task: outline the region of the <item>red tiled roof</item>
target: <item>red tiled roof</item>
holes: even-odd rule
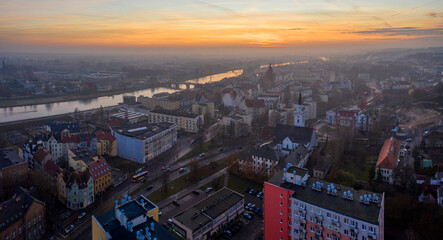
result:
[[[100,159],[89,164],[89,168],[91,175],[93,178],[95,180],[111,172],[111,168],[110,167],[107,163],[105,159],[106,158],[100,158]]]
[[[63,143],[80,143],[80,139],[79,135],[66,135],[61,137],[63,138],[61,139]]]
[[[116,139],[113,135],[109,133],[104,133],[103,131],[99,131],[95,134],[97,135],[97,139],[98,141],[103,140],[108,140],[110,142],[114,142]]]
[[[56,176],[59,169],[59,166],[56,164],[51,160],[49,160],[49,162],[48,160],[44,166],[44,169],[52,176]]]
[[[245,99],[245,105],[249,108],[264,108],[265,106],[264,100],[262,99]]]
[[[45,150],[43,148],[39,149],[34,155],[33,158],[40,163],[44,162],[43,161],[49,153]]]
[[[385,141],[379,155],[378,160],[376,166],[377,167],[388,169],[394,169],[397,165],[397,161],[399,153],[400,146],[400,142],[396,139],[392,137]]]

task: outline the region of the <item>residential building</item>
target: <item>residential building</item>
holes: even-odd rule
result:
[[[56,162],[56,159],[49,153],[45,150],[45,149],[41,148],[34,154],[33,159],[33,164],[31,164],[35,167],[32,169],[40,169],[45,165],[47,161],[51,160],[55,162]]]
[[[0,239],[24,239],[28,240],[35,239],[41,239],[45,233],[46,229],[46,204],[39,199],[37,191],[33,189],[28,190],[18,186],[12,198],[1,203],[0,204]]]
[[[309,177],[308,170],[288,165],[284,170],[279,172],[271,179],[264,184],[264,240],[283,239],[287,240],[298,239],[329,239],[333,240],[344,239],[384,239],[384,194],[378,194],[362,190],[358,190]]]
[[[393,137],[385,140],[385,141],[380,152],[376,165],[376,179],[378,176],[378,174],[381,174],[381,178],[386,182],[393,184],[394,181],[393,176],[393,170],[397,167],[399,159],[400,141]]]
[[[322,156],[316,166],[314,167],[313,172],[313,177],[321,179],[324,179],[329,171],[329,170],[331,166],[331,162],[329,158],[324,156]]]
[[[51,135],[51,137],[45,141],[44,139],[42,142],[42,143],[45,149],[55,158],[56,162],[58,162],[58,159],[66,157],[66,154],[61,137],[60,136],[57,140],[54,136],[55,135]]]
[[[301,145],[300,145],[296,147],[295,148],[284,160],[285,164],[286,164],[290,163],[292,166],[305,167],[311,153],[305,146]]]
[[[96,196],[101,193],[108,189],[112,186],[111,172],[111,168],[110,167],[105,159],[105,158],[102,157],[88,165],[91,177],[94,179],[94,192]]]
[[[222,189],[185,210],[172,218],[173,223],[172,226],[173,230],[183,239],[194,240],[200,240],[211,239],[217,232],[221,231],[226,224],[243,213],[244,209],[244,196],[228,188],[222,188]]]
[[[97,137],[97,155],[101,156],[104,155],[110,156],[112,157],[117,156],[118,152],[117,151],[118,146],[117,144],[117,140],[113,135],[109,133],[104,133],[103,131],[99,131],[96,133]]]
[[[276,148],[280,154],[280,155],[287,156],[299,146],[304,146],[310,153],[318,144],[317,138],[313,128],[293,126],[289,125],[277,124],[277,125],[274,131],[274,135],[273,144]]]
[[[166,122],[173,123],[181,130],[188,132],[198,132],[204,123],[204,116],[200,114],[196,114],[176,111],[160,110],[151,110],[148,119],[149,123],[155,123]]]
[[[114,208],[98,216],[92,216],[92,240],[98,240],[121,239],[132,240],[149,239],[174,240],[178,238],[158,223],[158,215],[159,207],[142,195],[137,199],[133,199],[129,196],[126,195],[121,201],[115,200],[115,204]]]
[[[207,102],[209,103],[193,104],[192,107],[192,113],[194,114],[206,116],[213,118],[215,114],[215,110],[214,103],[212,102]]]
[[[68,169],[64,169],[58,176],[58,199],[69,208],[73,210],[78,210],[83,209],[90,205],[94,200],[94,180],[91,176],[89,170],[87,169],[83,171],[72,171]]]
[[[62,132],[66,132],[69,134],[73,134],[80,133],[80,128],[79,123],[73,122],[65,122],[55,121],[51,121],[47,126],[48,131],[50,131],[53,136],[57,137],[61,137]]]
[[[157,123],[146,123],[135,125],[127,125],[119,127],[112,127],[111,130],[112,134],[117,140],[118,155],[126,159],[140,163],[145,163],[171,148],[177,141],[177,128],[175,124],[167,122],[161,122]]]
[[[234,138],[236,138],[249,135],[251,132],[251,116],[247,115],[232,115],[230,116],[224,116],[221,122],[221,124],[223,127],[223,131],[224,135]]]
[[[280,95],[274,94],[268,94],[264,95],[259,95],[256,99],[263,100],[266,108],[271,109],[273,108],[279,103],[280,99]]]
[[[239,171],[246,173],[252,173],[269,177],[273,175],[277,170],[277,166],[280,160],[278,155],[276,151],[268,145],[265,145],[246,153],[239,161]]]
[[[337,111],[335,122],[337,127],[340,128],[340,127],[343,128],[347,129],[351,132],[355,132],[357,128],[358,118],[358,111],[356,110],[341,110]]]
[[[263,99],[243,99],[241,103],[239,104],[238,108],[240,113],[244,115],[249,115],[251,116],[253,120],[255,120],[261,117],[266,114],[266,109],[265,104]]]
[[[5,148],[0,150],[0,198],[4,194],[11,193],[14,189],[16,187],[23,184],[27,181],[29,172],[28,163],[23,159],[18,156],[12,148]]]
[[[42,172],[45,174],[42,176],[46,177],[47,181],[50,185],[51,186],[47,189],[50,189],[51,192],[50,192],[53,196],[57,196],[58,192],[57,177],[62,171],[62,170],[54,161],[50,160],[46,162],[46,163],[43,167]]]

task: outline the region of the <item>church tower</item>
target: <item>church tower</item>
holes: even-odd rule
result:
[[[294,114],[294,126],[305,127],[304,112],[304,108],[302,104],[302,97],[300,92],[299,97],[298,103],[296,106]]]

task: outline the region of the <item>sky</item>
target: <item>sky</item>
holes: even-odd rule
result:
[[[239,48],[310,49],[330,47],[341,49],[408,47],[431,47],[443,45],[443,0],[365,0],[255,0],[250,1],[236,0],[77,0],[0,0],[0,51],[11,51],[27,49],[76,49],[80,48],[91,49],[97,48],[122,49],[157,48],[161,49],[188,48]]]

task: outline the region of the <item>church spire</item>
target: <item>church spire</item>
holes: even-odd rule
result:
[[[302,105],[302,96],[300,92],[299,95],[298,105]]]

